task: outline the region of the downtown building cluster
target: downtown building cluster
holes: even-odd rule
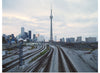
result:
[[[74,37],[68,38],[67,37],[65,41],[65,38],[60,38],[60,42],[73,43],[82,43],[83,42],[88,43],[92,43],[97,42],[96,37],[87,37],[86,36],[85,41],[83,41],[81,36],[77,37],[76,41]]]
[[[32,37],[32,33],[30,29],[28,32],[25,32],[25,31],[24,27],[21,27],[21,34],[17,36],[17,39],[22,39],[23,41],[36,42],[44,42],[46,40],[42,37],[41,36],[40,34],[33,34],[33,39]]]
[[[37,42],[44,42],[45,41],[44,37],[38,34],[33,34],[33,39],[32,37],[32,33],[30,29],[27,33],[24,28],[25,27],[21,27],[21,33],[15,37],[14,34],[9,35],[3,34],[2,37],[2,43],[6,43],[10,44],[17,43],[21,40],[23,40],[25,42],[32,42],[36,43]]]
[[[21,38],[24,40],[26,39],[30,41],[31,41],[31,31],[30,30],[27,32],[24,31],[24,27],[21,27],[21,34],[18,38],[18,39]]]

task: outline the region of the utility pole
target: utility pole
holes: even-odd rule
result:
[[[19,43],[19,66],[22,66],[23,64],[23,48],[22,50],[23,46],[22,47],[23,42],[22,39]]]

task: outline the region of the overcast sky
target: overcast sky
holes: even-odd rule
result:
[[[20,34],[21,30],[21,27],[24,27],[25,29],[25,31],[31,30],[33,35],[34,32],[34,34],[39,33],[39,34],[44,36],[46,40],[49,40],[50,34],[50,13],[51,5],[52,3],[53,17],[53,36],[54,40],[56,35],[57,36],[57,40],[59,40],[59,38],[66,37],[64,38],[73,37],[82,36],[83,38],[93,36],[93,37],[97,37],[98,35],[98,0],[51,0],[53,1],[49,0],[2,0],[2,7],[3,13],[2,18],[3,16],[3,24],[2,29],[3,27],[3,33],[8,35],[14,33],[16,37],[16,35]]]

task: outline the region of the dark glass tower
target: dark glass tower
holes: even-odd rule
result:
[[[29,39],[31,39],[31,31],[29,31]]]

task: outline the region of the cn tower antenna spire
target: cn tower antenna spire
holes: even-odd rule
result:
[[[50,9],[52,9],[52,0],[51,0],[50,5]]]

